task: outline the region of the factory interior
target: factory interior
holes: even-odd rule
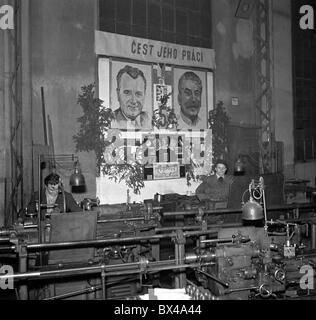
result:
[[[0,0],[0,300],[315,300],[314,273],[316,266],[316,46],[313,0]]]

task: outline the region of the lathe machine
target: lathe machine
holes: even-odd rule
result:
[[[172,194],[172,202],[159,199],[148,200],[139,204],[101,205],[96,204],[78,213],[58,214],[45,215],[38,230],[37,217],[31,216],[9,228],[0,229],[0,277],[1,289],[1,296],[13,299],[137,299],[151,288],[183,288],[192,299],[201,300],[259,299],[313,299],[315,293],[314,286],[314,269],[316,265],[316,220],[315,203],[279,206],[264,206],[264,217],[260,220],[244,220],[242,209],[232,210],[228,209],[214,210],[204,203],[199,203],[195,197],[177,196]],[[255,206],[251,202],[250,215]],[[42,242],[37,241],[40,231]]]

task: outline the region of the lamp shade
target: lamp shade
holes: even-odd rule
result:
[[[75,167],[74,172],[70,177],[70,178],[69,182],[70,186],[74,187],[78,187],[85,186],[85,179],[83,175],[78,167]]]
[[[244,173],[245,169],[244,164],[240,157],[236,160],[236,161],[234,165],[234,171],[236,174],[240,174]]]
[[[242,219],[245,220],[249,220],[253,221],[255,220],[259,220],[263,219],[264,215],[263,214],[263,207],[257,202],[250,198],[250,200],[242,206]]]

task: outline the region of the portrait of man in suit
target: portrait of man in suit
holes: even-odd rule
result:
[[[191,129],[193,130],[206,129],[206,109],[205,80],[202,72],[185,71],[180,74],[176,84],[174,84],[174,88],[178,90],[174,97],[175,103],[178,108],[176,108],[177,117],[178,121],[178,129]],[[178,71],[175,71],[176,76]]]
[[[146,90],[152,85],[147,80],[143,71],[139,68],[130,65],[126,65],[119,70],[116,76],[116,93],[119,106],[114,112],[115,119],[112,122],[112,128],[127,129],[151,129],[151,115],[148,111],[148,106],[146,106]]]

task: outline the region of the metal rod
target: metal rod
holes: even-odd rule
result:
[[[156,240],[169,238],[176,237],[176,233],[169,233],[167,234],[155,235],[124,238],[88,240],[78,241],[60,242],[52,243],[48,243],[30,244],[26,246],[27,250],[31,251],[32,250],[49,250],[56,249],[73,248],[95,246],[121,244],[131,242],[135,242]],[[190,231],[184,232],[184,237],[204,235],[208,234],[215,233],[214,230],[206,230],[204,231]]]
[[[22,246],[22,248],[20,252],[19,253],[19,266],[18,266],[20,274],[21,273],[23,273],[27,272],[28,256],[26,250],[24,246]],[[24,284],[19,287],[19,296],[21,300],[28,300],[28,286],[25,284]]]
[[[42,242],[41,227],[41,155],[39,155],[38,158],[38,202],[39,200],[38,211],[37,223],[38,225],[38,243],[40,243]]]
[[[67,298],[76,296],[81,295],[88,293],[92,293],[101,289],[103,287],[100,285],[96,286],[94,286],[87,288],[75,291],[70,292],[68,293],[57,295],[53,297],[45,298],[42,300],[55,300]]]
[[[263,203],[264,217],[265,221],[264,222],[265,227],[267,230],[267,210],[266,205],[265,190],[263,185],[262,190],[262,195]]]
[[[175,226],[173,227],[167,227],[159,228],[155,228],[155,232],[165,232],[169,231],[184,230],[184,231],[187,230],[200,230],[201,228],[201,226]]]
[[[105,278],[105,271],[103,267],[101,271],[102,288],[102,294],[103,300],[106,300],[106,293]]]
[[[269,211],[289,210],[292,209],[315,209],[316,207],[316,203],[310,203],[306,204],[301,204],[281,205],[283,206],[276,205],[268,207],[267,208],[266,210]],[[238,213],[242,213],[242,210],[238,208],[239,209],[226,209],[206,210],[203,212],[206,214],[227,214]],[[199,213],[198,210],[189,210],[187,211],[166,212],[161,213],[163,216],[167,216],[186,215],[195,215]]]
[[[135,242],[155,240],[169,238],[176,236],[176,233],[168,233],[170,234],[157,235],[147,236],[131,237],[127,238],[107,239],[89,240],[79,241],[59,242],[53,243],[48,243],[30,244],[26,246],[27,250],[31,251],[32,250],[42,250],[72,248],[84,247],[104,245],[110,245],[121,244],[131,242]]]
[[[201,230],[201,226],[171,226],[173,227],[169,227],[155,228],[155,232],[163,232],[177,230],[197,230]],[[240,223],[229,223],[217,224],[213,224],[210,226],[209,226],[208,230],[212,230],[214,231],[220,229],[222,229],[224,226],[225,228],[232,227],[238,227],[242,226],[242,223],[238,222]]]
[[[217,282],[223,286],[223,287],[228,288],[229,286],[229,284],[225,282],[224,282],[212,275],[199,269],[195,270],[199,273],[200,273],[208,277],[216,282]]]
[[[134,221],[141,221],[145,220],[145,217],[138,217],[136,218],[130,218],[114,219],[98,220],[97,223],[106,223],[117,222]],[[154,219],[154,217],[150,217],[149,219]]]
[[[54,297],[45,298],[42,300],[55,300],[62,299],[75,296],[80,295],[86,294],[93,293],[102,289],[102,285],[96,285],[92,286],[92,284],[90,287],[83,289],[77,290],[63,294],[52,296]],[[125,283],[129,281],[134,281],[134,277],[125,277],[127,278],[120,279],[117,281],[110,281],[106,284],[109,286],[112,286],[119,283]]]
[[[41,87],[41,93],[42,109],[43,124],[44,134],[44,141],[46,147],[48,144],[47,131],[46,118],[45,101],[44,93],[44,89],[45,88]]]
[[[312,249],[316,249],[316,224],[311,224],[311,245]]]
[[[10,230],[5,228],[4,228],[0,230],[0,237],[7,236],[11,235],[10,234]]]
[[[203,243],[212,243],[227,242],[232,242],[232,238],[230,236],[230,238],[214,239],[201,240],[200,242]]]
[[[118,276],[132,274],[140,274],[140,263],[129,263],[126,268],[124,264],[119,266],[121,270],[117,270],[119,265],[114,265],[108,266],[102,265],[85,267],[64,269],[62,270],[54,270],[34,272],[18,273],[10,275],[6,274],[0,276],[0,281],[6,281],[9,279],[13,279],[17,281],[22,280],[35,280],[66,277],[73,276],[78,276],[94,274],[99,273],[102,268],[104,268],[106,273],[106,277],[114,276]],[[147,267],[145,270],[146,273],[150,273],[163,271],[168,270],[174,270],[186,268],[197,268],[201,266],[201,263],[187,264],[176,265],[173,263],[169,265],[167,261],[165,265],[160,265],[154,262],[155,263],[148,263]],[[208,263],[204,263],[202,266],[206,266],[214,265],[214,262],[210,262]],[[110,271],[113,269],[118,271]],[[133,268],[129,267],[133,266]]]
[[[251,286],[249,287],[240,288],[232,289],[225,290],[225,294],[229,294],[230,293],[242,291],[255,290],[259,289],[259,286]]]
[[[184,232],[184,236],[187,237],[194,236],[198,236],[202,235],[211,234],[213,233],[217,235],[217,231],[216,233],[214,230],[207,230],[203,231],[188,231]]]
[[[0,247],[0,254],[3,253],[5,253],[10,252],[15,250],[15,246],[8,246],[4,247]]]

